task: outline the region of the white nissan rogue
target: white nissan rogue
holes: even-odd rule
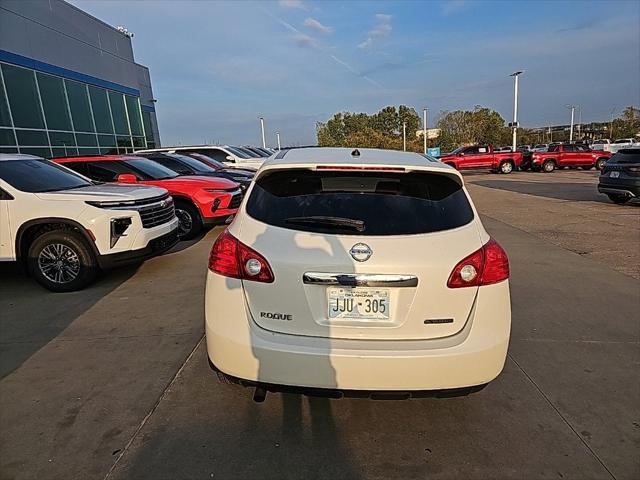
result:
[[[254,399],[263,400],[267,391],[297,391],[316,395],[390,397],[462,395],[477,391],[500,374],[507,354],[511,319],[508,257],[502,248],[487,234],[465,188],[462,176],[452,168],[421,154],[369,149],[307,148],[280,152],[260,168],[232,224],[215,241],[210,255],[206,289],[206,337],[209,363],[222,381],[255,387]]]
[[[91,282],[98,270],[145,259],[168,249],[176,243],[178,222],[175,213],[172,199],[164,189],[146,186],[105,184],[99,185],[64,167],[35,156],[14,154],[0,154],[0,261],[24,261],[31,276],[50,291],[63,292],[81,289]]]

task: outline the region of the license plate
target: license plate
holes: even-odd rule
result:
[[[327,296],[328,300],[328,315],[329,319],[348,319],[371,320],[388,320],[390,308],[390,294],[388,289],[357,288],[349,287],[339,287],[335,288],[328,288]]]
[[[610,177],[613,178],[619,178],[619,176],[620,172],[614,171],[613,170],[610,174]]]

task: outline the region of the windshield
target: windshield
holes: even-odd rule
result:
[[[124,160],[125,164],[149,177],[154,180],[161,180],[173,178],[179,176],[176,172],[152,160],[146,159],[131,159]]]
[[[356,173],[352,172],[296,170],[266,172],[256,183],[247,204],[247,214],[262,222],[279,227],[307,232],[380,236],[430,233],[459,227],[473,220],[473,212],[462,187],[452,178],[446,175],[424,172],[401,173],[376,171]]]
[[[43,159],[21,159],[17,160],[0,161],[0,177],[15,188],[25,192],[36,193],[66,190],[88,186],[92,185],[92,183],[81,177],[56,164]]]
[[[196,159],[202,160],[201,163],[205,163],[209,165],[213,165],[217,169],[225,169],[228,167],[224,163],[217,160],[205,154],[195,153],[189,153],[188,156]]]
[[[457,154],[463,151],[465,147],[460,147],[456,149],[449,153],[453,154]]]
[[[236,156],[243,159],[247,159],[254,158],[243,151],[237,148],[233,147],[225,147]]]
[[[202,162],[195,159],[189,156],[180,154],[167,154],[170,156],[189,166],[194,170],[199,173],[211,173],[216,172],[216,170]]]

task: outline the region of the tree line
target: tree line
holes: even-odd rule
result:
[[[406,124],[407,151],[423,152],[423,136],[416,136],[416,131],[420,130],[422,121],[415,109],[404,105],[398,107],[388,106],[371,115],[364,113],[339,112],[326,122],[318,122],[316,126],[318,145],[333,147],[403,149],[403,124]],[[510,145],[512,133],[502,116],[494,110],[478,105],[472,110],[444,111],[439,114],[435,128],[440,129],[440,136],[436,139],[429,139],[427,143],[428,147],[440,146],[442,152],[450,151],[462,145],[475,144],[492,144],[496,146]],[[630,106],[625,109],[621,115],[610,123],[609,134],[617,138],[632,137],[640,131],[640,109]],[[551,141],[565,141],[569,139],[569,132],[553,132],[550,137],[544,130],[536,129],[518,128],[518,144],[528,144],[547,143]],[[576,130],[574,128],[574,139],[578,139]]]

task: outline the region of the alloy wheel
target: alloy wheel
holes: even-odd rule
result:
[[[43,276],[55,283],[61,284],[70,283],[78,277],[81,267],[78,255],[71,247],[58,243],[47,245],[43,248],[38,256],[38,266]]]

